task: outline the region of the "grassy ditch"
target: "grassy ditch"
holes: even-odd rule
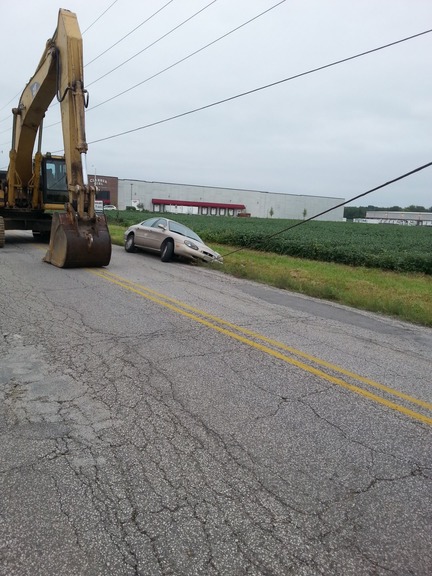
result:
[[[213,242],[209,244],[224,256],[224,265],[216,268],[235,277],[248,279],[311,296],[336,302],[360,309],[383,314],[421,325],[432,327],[432,276],[414,273],[401,273],[381,270],[373,268],[357,267],[334,263],[322,262],[246,249],[236,250],[238,248]],[[123,234],[126,227],[111,222],[109,226],[113,244],[123,245]]]

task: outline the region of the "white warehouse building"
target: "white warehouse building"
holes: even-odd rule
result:
[[[309,218],[345,202],[343,198],[276,193],[261,191],[158,182],[140,180],[118,179],[118,208],[124,210],[128,206],[135,206],[140,205],[145,211],[158,212],[198,214],[218,216],[236,216],[241,215],[264,218],[300,219]],[[317,218],[318,220],[337,221],[343,221],[343,205]]]

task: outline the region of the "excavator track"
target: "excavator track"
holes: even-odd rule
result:
[[[0,248],[4,247],[5,241],[5,227],[4,218],[0,216]]]
[[[64,213],[54,213],[51,228],[50,244],[43,260],[48,263],[61,268],[94,267],[108,266],[111,258],[111,240],[105,216],[101,215],[87,220],[79,219],[77,214],[72,211]]]

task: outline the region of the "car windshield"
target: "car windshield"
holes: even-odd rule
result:
[[[192,239],[201,243],[203,243],[202,239],[194,232],[192,230],[185,226],[177,222],[171,221],[169,223],[169,227],[170,231],[177,233],[184,236]]]

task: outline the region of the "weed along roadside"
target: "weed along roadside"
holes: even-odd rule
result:
[[[239,222],[252,222],[247,219],[211,218],[194,216],[179,218],[175,217],[180,221],[191,227],[214,249],[224,256],[224,265],[217,269],[227,274],[350,306],[359,309],[379,313],[417,324],[432,327],[432,230],[398,226],[370,226],[345,223],[314,222],[314,229],[308,237],[304,229],[302,241],[306,252],[317,245],[319,230],[324,234],[321,243],[327,247],[323,252],[326,261],[321,261],[315,249],[315,258],[299,257],[272,252],[268,249],[253,249],[243,244],[251,244],[252,232],[243,235],[243,240],[237,244],[224,241],[239,235],[238,230],[246,231]],[[117,215],[109,219],[109,227],[113,243],[123,247],[123,233],[130,223],[145,219],[146,215],[129,213],[125,221]],[[335,254],[349,254],[350,246],[354,255],[369,252],[374,255],[375,267],[361,262],[357,265],[343,264],[331,259],[331,245],[333,241]],[[284,226],[274,227],[275,221],[254,219],[258,231],[255,236],[262,245],[266,223],[268,236]],[[383,270],[377,266],[379,252],[382,256]],[[420,271],[409,271],[410,267],[420,267]],[[339,230],[346,231],[345,240],[342,233],[335,235]],[[288,243],[288,234],[283,241]],[[221,234],[215,234],[218,227]],[[365,235],[365,226],[369,229]]]

